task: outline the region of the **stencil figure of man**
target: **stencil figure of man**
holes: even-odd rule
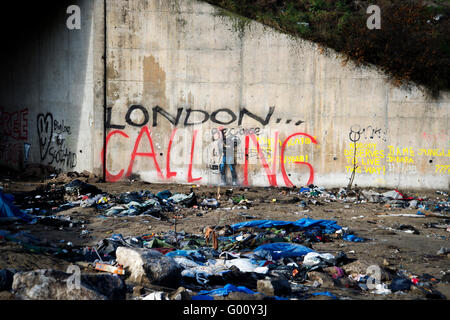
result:
[[[232,177],[232,185],[235,186],[237,185],[237,175],[235,167],[235,150],[237,146],[237,143],[235,139],[229,139],[227,140],[224,127],[220,127],[219,130],[220,134],[219,143],[219,151],[222,150],[222,160],[219,168],[221,175],[221,179],[222,185],[227,185],[226,169],[227,164],[229,166]]]

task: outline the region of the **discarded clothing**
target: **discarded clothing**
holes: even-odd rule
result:
[[[23,212],[17,207],[13,204],[14,198],[12,195],[4,194],[0,191],[0,217],[5,218],[18,218],[23,220],[27,222],[32,222],[33,218],[27,214]]]
[[[321,253],[314,252],[310,252],[305,255],[303,262],[303,266],[312,267],[320,264],[324,262],[329,265],[333,265],[337,262],[334,256],[328,253],[321,254]]]
[[[262,274],[266,274],[269,270],[269,268],[267,267],[263,267],[256,265],[250,261],[252,260],[250,259],[243,258],[239,258],[237,259],[227,260],[226,259],[225,264],[229,269],[231,266],[235,266],[242,272],[254,272]]]
[[[194,192],[191,192],[189,195],[178,193],[168,198],[168,201],[170,201],[176,204],[178,204],[182,205],[186,207],[192,207],[195,205],[197,205],[197,198]]]
[[[216,199],[212,198],[210,199],[204,199],[200,205],[203,207],[212,208],[214,209],[219,207],[220,205],[218,201]]]
[[[231,229],[235,230],[246,227],[270,228],[275,227],[287,227],[292,226],[296,227],[301,230],[308,229],[314,227],[320,227],[324,233],[333,233],[337,230],[342,229],[342,227],[336,224],[336,221],[328,220],[322,220],[324,219],[317,220],[309,218],[303,218],[296,221],[289,221],[267,220],[257,220],[239,223],[231,225]]]
[[[172,195],[172,194],[169,190],[166,190],[162,191],[156,194],[156,196],[158,199],[163,200],[169,199]]]
[[[258,247],[253,251],[258,255],[262,253],[263,257],[268,253],[269,253],[273,260],[277,260],[281,258],[292,257],[299,257],[304,256],[309,253],[315,251],[309,248],[298,244],[288,243],[268,243],[270,244],[265,244]],[[266,259],[269,260],[271,259]]]
[[[410,290],[411,285],[411,281],[409,279],[399,278],[394,278],[391,283],[390,288],[393,291],[391,292],[404,291]]]
[[[206,264],[198,263],[192,260],[185,257],[174,257],[174,260],[184,269],[181,273],[182,277],[194,278],[199,284],[203,285],[209,282],[209,277],[214,276],[219,276],[231,271],[223,264],[223,260],[214,260],[210,259]]]
[[[86,183],[81,181],[81,180],[76,179],[69,183],[64,186],[65,192],[68,194],[73,194],[80,195],[84,194],[84,195],[88,194],[95,195],[102,193],[100,189],[95,186]]]
[[[396,190],[391,190],[393,191],[389,191],[382,194],[382,196],[395,200],[405,199],[404,198],[404,196],[400,192]]]

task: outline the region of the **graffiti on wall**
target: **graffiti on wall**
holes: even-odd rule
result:
[[[194,159],[201,159],[201,167],[206,168],[215,174],[219,174],[219,170],[224,158],[231,158],[230,154],[223,155],[223,136],[228,143],[233,144],[233,160],[238,167],[243,185],[249,185],[249,166],[255,164],[262,166],[268,182],[271,186],[278,186],[277,171],[281,172],[281,176],[286,186],[293,186],[285,164],[288,157],[293,161],[287,164],[305,165],[309,174],[308,185],[314,181],[314,168],[306,161],[294,161],[307,159],[307,157],[294,158],[286,153],[291,146],[300,144],[300,138],[302,142],[309,141],[310,145],[318,143],[315,138],[306,133],[296,132],[284,139],[279,139],[279,133],[275,131],[275,139],[262,137],[263,129],[271,120],[276,107],[270,107],[268,113],[262,116],[254,113],[245,108],[241,108],[237,113],[225,108],[219,109],[210,113],[202,110],[178,108],[176,114],[170,114],[158,106],[152,108],[152,117],[145,107],[138,105],[133,105],[128,110],[125,117],[125,124],[111,124],[111,108],[107,115],[107,128],[116,130],[108,131],[105,148],[101,153],[101,160],[104,152],[113,157],[111,140],[121,144],[130,139],[130,135],[125,130],[127,126],[140,128],[139,134],[135,140],[129,158],[128,167],[119,169],[117,173],[112,173],[106,168],[106,180],[113,182],[131,176],[136,160],[140,158],[147,158],[153,164],[157,177],[161,180],[167,180],[178,176],[178,172],[171,170],[171,151],[175,146],[174,139],[178,136],[182,136],[184,143],[183,150],[187,153],[185,157],[176,156],[178,168],[184,159],[187,167],[186,183],[201,182],[203,177],[193,175]],[[158,151],[160,141],[156,141],[151,128],[160,125],[160,118],[167,120],[173,127],[165,154]],[[247,128],[242,126],[243,121],[247,116],[261,124],[256,127]],[[201,125],[209,121],[219,126],[203,132]],[[287,119],[286,123],[298,126],[305,121]],[[278,143],[269,142],[270,146],[264,146],[269,141],[277,141]],[[141,144],[145,144],[147,150],[143,151]],[[165,173],[161,168],[161,164],[165,164]],[[277,118],[275,122],[280,123],[282,119]],[[197,117],[191,118],[195,112]],[[195,156],[201,152],[201,157]]]
[[[351,173],[354,169],[358,173],[380,175],[385,175],[389,172],[392,172],[400,170],[404,173],[417,173],[417,162],[429,160],[431,164],[433,160],[429,158],[444,159],[450,157],[450,149],[400,146],[393,145],[386,143],[385,130],[379,128],[367,130],[367,128],[376,128],[371,126],[361,129],[360,125],[353,125],[349,131],[349,138],[350,142],[344,152],[347,162],[345,168],[347,173]],[[441,140],[445,137],[441,135],[428,135],[423,133],[424,143],[436,142],[438,136]],[[435,173],[447,174],[448,170],[448,166],[439,164],[435,164]],[[372,142],[366,142],[369,138]],[[365,134],[369,132],[369,137]]]
[[[435,165],[435,173],[446,174],[450,174],[450,165]]]
[[[385,150],[379,148],[379,141],[375,143],[375,140],[381,140],[385,141],[385,134],[386,132],[379,128],[370,126],[362,128],[360,125],[354,125],[350,127],[349,138],[350,142],[344,152],[347,163],[345,167],[347,173],[350,173],[354,171],[357,173],[364,173],[381,175],[385,175],[386,171],[386,167],[382,161],[385,157]],[[371,142],[367,142],[368,138]]]
[[[190,127],[203,124],[210,122],[223,126],[229,126],[237,122],[238,128],[234,128],[239,131],[244,119],[248,117],[258,122],[265,127],[271,120],[276,107],[270,107],[266,115],[260,116],[250,111],[246,108],[241,108],[237,114],[230,109],[226,108],[219,109],[210,113],[203,110],[188,108],[178,108],[175,114],[171,114],[162,108],[158,106],[153,107],[151,118],[148,109],[141,105],[133,105],[129,107],[124,120],[127,125],[134,127],[143,127],[147,125],[154,127],[158,127],[161,118],[165,119],[175,127]],[[117,129],[122,130],[126,128],[125,124],[111,124],[112,112],[112,108],[107,108],[107,120],[106,127],[110,129]],[[297,126],[305,122],[301,120],[285,119],[286,125],[291,123]],[[281,123],[284,119],[277,118],[275,123]]]
[[[0,128],[1,136],[5,137],[9,137],[17,140],[26,141],[28,138],[28,116],[29,112],[27,108],[20,111],[12,112],[13,113],[6,112],[0,109]]]
[[[6,111],[0,107],[0,161],[10,164],[20,164],[28,159],[28,153],[29,149],[26,147],[30,145],[26,142],[28,139],[28,120],[29,110],[26,108],[19,111],[11,112]]]
[[[71,127],[65,124],[64,121],[55,120],[51,112],[44,114],[39,114],[37,117],[37,130],[39,141],[39,148],[41,161],[46,161],[47,164],[52,166],[64,168],[74,168],[77,164],[77,157],[76,153],[70,151],[70,149],[67,145],[66,138],[72,134]]]

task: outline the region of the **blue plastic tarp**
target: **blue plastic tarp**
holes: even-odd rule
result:
[[[4,194],[0,191],[0,217],[5,217],[10,218],[14,217],[22,219],[28,222],[32,220],[32,217],[25,213],[21,211],[18,207],[13,204],[14,198],[13,196],[8,194]]]
[[[256,253],[259,251],[266,251],[270,253],[273,259],[277,260],[281,258],[290,257],[298,257],[303,256],[311,252],[316,252],[309,248],[302,245],[291,243],[284,243],[278,242],[280,243],[271,243],[262,245],[256,248],[254,251]]]
[[[320,295],[324,296],[328,296],[334,299],[337,299],[337,297],[331,293],[327,291],[325,292],[321,292],[313,293],[310,295],[315,296],[320,296]]]
[[[337,225],[336,221],[328,220],[321,219],[317,220],[309,218],[303,218],[296,221],[289,221],[267,220],[256,220],[238,223],[231,225],[231,229],[235,230],[246,227],[254,227],[263,228],[280,227],[295,226],[302,230],[309,229],[315,227],[320,227],[324,233],[333,233],[337,230],[343,229],[341,226]]]
[[[220,288],[208,291],[209,290],[203,290],[199,292],[197,296],[192,297],[194,301],[195,300],[210,300],[211,296],[227,296],[229,293],[234,292],[241,292],[249,294],[253,294],[257,293],[243,286],[237,286],[237,287],[231,284],[227,284],[222,288]],[[201,299],[204,298],[206,299]]]
[[[343,236],[343,240],[353,242],[364,242],[364,239],[356,236],[352,234],[344,234]]]

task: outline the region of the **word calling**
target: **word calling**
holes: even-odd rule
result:
[[[150,130],[148,126],[144,126],[141,130],[135,142],[133,151],[131,154],[128,168],[125,174],[125,169],[121,169],[119,173],[114,175],[109,172],[104,163],[107,181],[112,182],[118,181],[123,178],[124,172],[126,177],[131,176],[136,157],[146,157],[152,159],[159,178],[163,180],[169,179],[176,176],[177,172],[171,171],[170,166],[170,158],[173,141],[178,129],[173,129],[168,146],[166,160],[166,171],[165,176],[161,171],[154,148],[154,144],[150,134]],[[276,171],[277,156],[272,163],[272,169],[268,164],[255,134],[250,134],[245,136],[245,161],[243,166],[244,176],[243,185],[248,186],[248,173],[250,138],[256,147],[259,158],[265,170],[266,174],[271,186],[277,186]],[[199,181],[203,178],[194,178],[192,175],[192,168],[196,138],[199,131],[194,129],[190,151],[190,157],[187,181],[189,183]],[[281,147],[281,159],[285,159],[285,150],[290,140],[295,137],[300,136],[304,136],[310,139],[314,145],[318,143],[315,138],[305,133],[298,132],[291,135],[285,139]],[[101,159],[103,159],[103,152],[107,152],[108,144],[112,136],[119,135],[126,139],[130,138],[126,133],[120,130],[116,130],[109,133],[106,138],[105,149],[101,151]],[[280,161],[280,167],[285,185],[289,187],[294,186],[288,177],[285,167],[284,161]],[[151,152],[138,152],[141,141],[145,134],[150,146]],[[294,164],[305,165],[309,168],[310,175],[307,185],[313,184],[314,178],[314,169],[310,163],[297,161]]]

